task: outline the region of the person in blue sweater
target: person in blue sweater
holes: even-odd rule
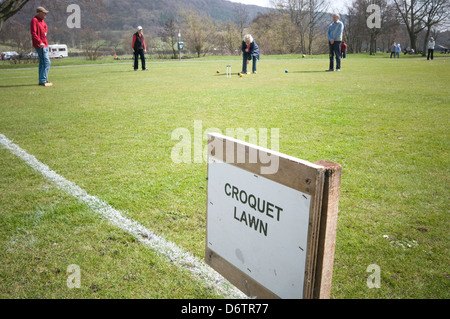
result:
[[[336,60],[336,71],[340,71],[341,67],[341,53],[340,49],[343,36],[344,25],[339,19],[341,18],[337,12],[333,16],[333,22],[328,28],[327,35],[329,46],[329,51],[330,63],[328,71],[334,71],[334,56]]]
[[[395,49],[395,54],[394,58],[399,58],[400,54],[402,51],[400,43],[398,43]]]

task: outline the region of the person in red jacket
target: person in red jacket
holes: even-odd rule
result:
[[[44,20],[48,12],[45,8],[39,6],[36,10],[37,14],[31,21],[30,28],[33,46],[36,50],[39,58],[39,85],[44,86],[52,86],[52,83],[48,82],[48,75],[51,63],[49,58],[48,51],[48,47],[47,34],[48,28],[46,23]]]
[[[144,36],[142,32],[142,27],[138,25],[137,31],[133,36],[132,46],[134,54],[134,70],[137,71],[138,69],[138,60],[140,55],[140,57],[142,66],[142,70],[145,71],[147,70],[145,62],[145,57],[144,53],[146,50],[146,48]]]
[[[342,42],[341,47],[341,52],[342,56],[345,60],[346,57],[347,45],[345,42]]]

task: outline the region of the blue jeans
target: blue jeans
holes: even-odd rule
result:
[[[248,59],[246,54],[244,54],[243,58],[243,62],[242,73],[247,73],[247,61]],[[253,56],[252,59],[253,59],[252,68],[252,72],[256,72],[257,66],[257,57]]]
[[[334,41],[334,43],[332,45],[329,41],[329,49],[330,65],[329,69],[332,70],[334,69],[334,55],[336,59],[336,69],[340,69],[341,67],[341,53],[340,49],[341,45],[341,41]]]
[[[39,84],[44,83],[48,81],[48,74],[50,67],[51,64],[48,53],[48,47],[44,47],[46,48],[35,48],[37,52],[39,59]]]

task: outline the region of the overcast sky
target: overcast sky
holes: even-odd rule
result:
[[[271,0],[227,0],[229,1],[247,4],[259,5],[260,6],[271,7]],[[346,10],[343,10],[343,6],[344,7],[346,3],[350,3],[352,1],[350,0],[334,0],[332,3],[331,7],[331,11],[338,11],[344,14]]]

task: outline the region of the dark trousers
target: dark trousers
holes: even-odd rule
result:
[[[340,69],[341,67],[341,53],[340,49],[341,45],[341,41],[334,41],[332,45],[329,41],[329,49],[330,65],[329,69],[332,70],[334,70],[334,56],[336,59],[336,69]]]
[[[247,62],[252,60],[248,60],[248,56],[247,54],[243,54],[243,64],[242,71],[243,73],[247,73]],[[252,64],[252,72],[256,72],[257,70],[257,57],[253,56],[251,57],[253,61]]]
[[[138,60],[140,56],[142,66],[142,70],[144,70],[146,69],[145,62],[144,50],[143,49],[139,49],[134,51],[134,69],[137,70],[138,68]]]
[[[427,60],[429,60],[430,59],[430,55],[431,56],[431,60],[433,60],[433,56],[434,50],[432,49],[428,49],[428,53]]]

